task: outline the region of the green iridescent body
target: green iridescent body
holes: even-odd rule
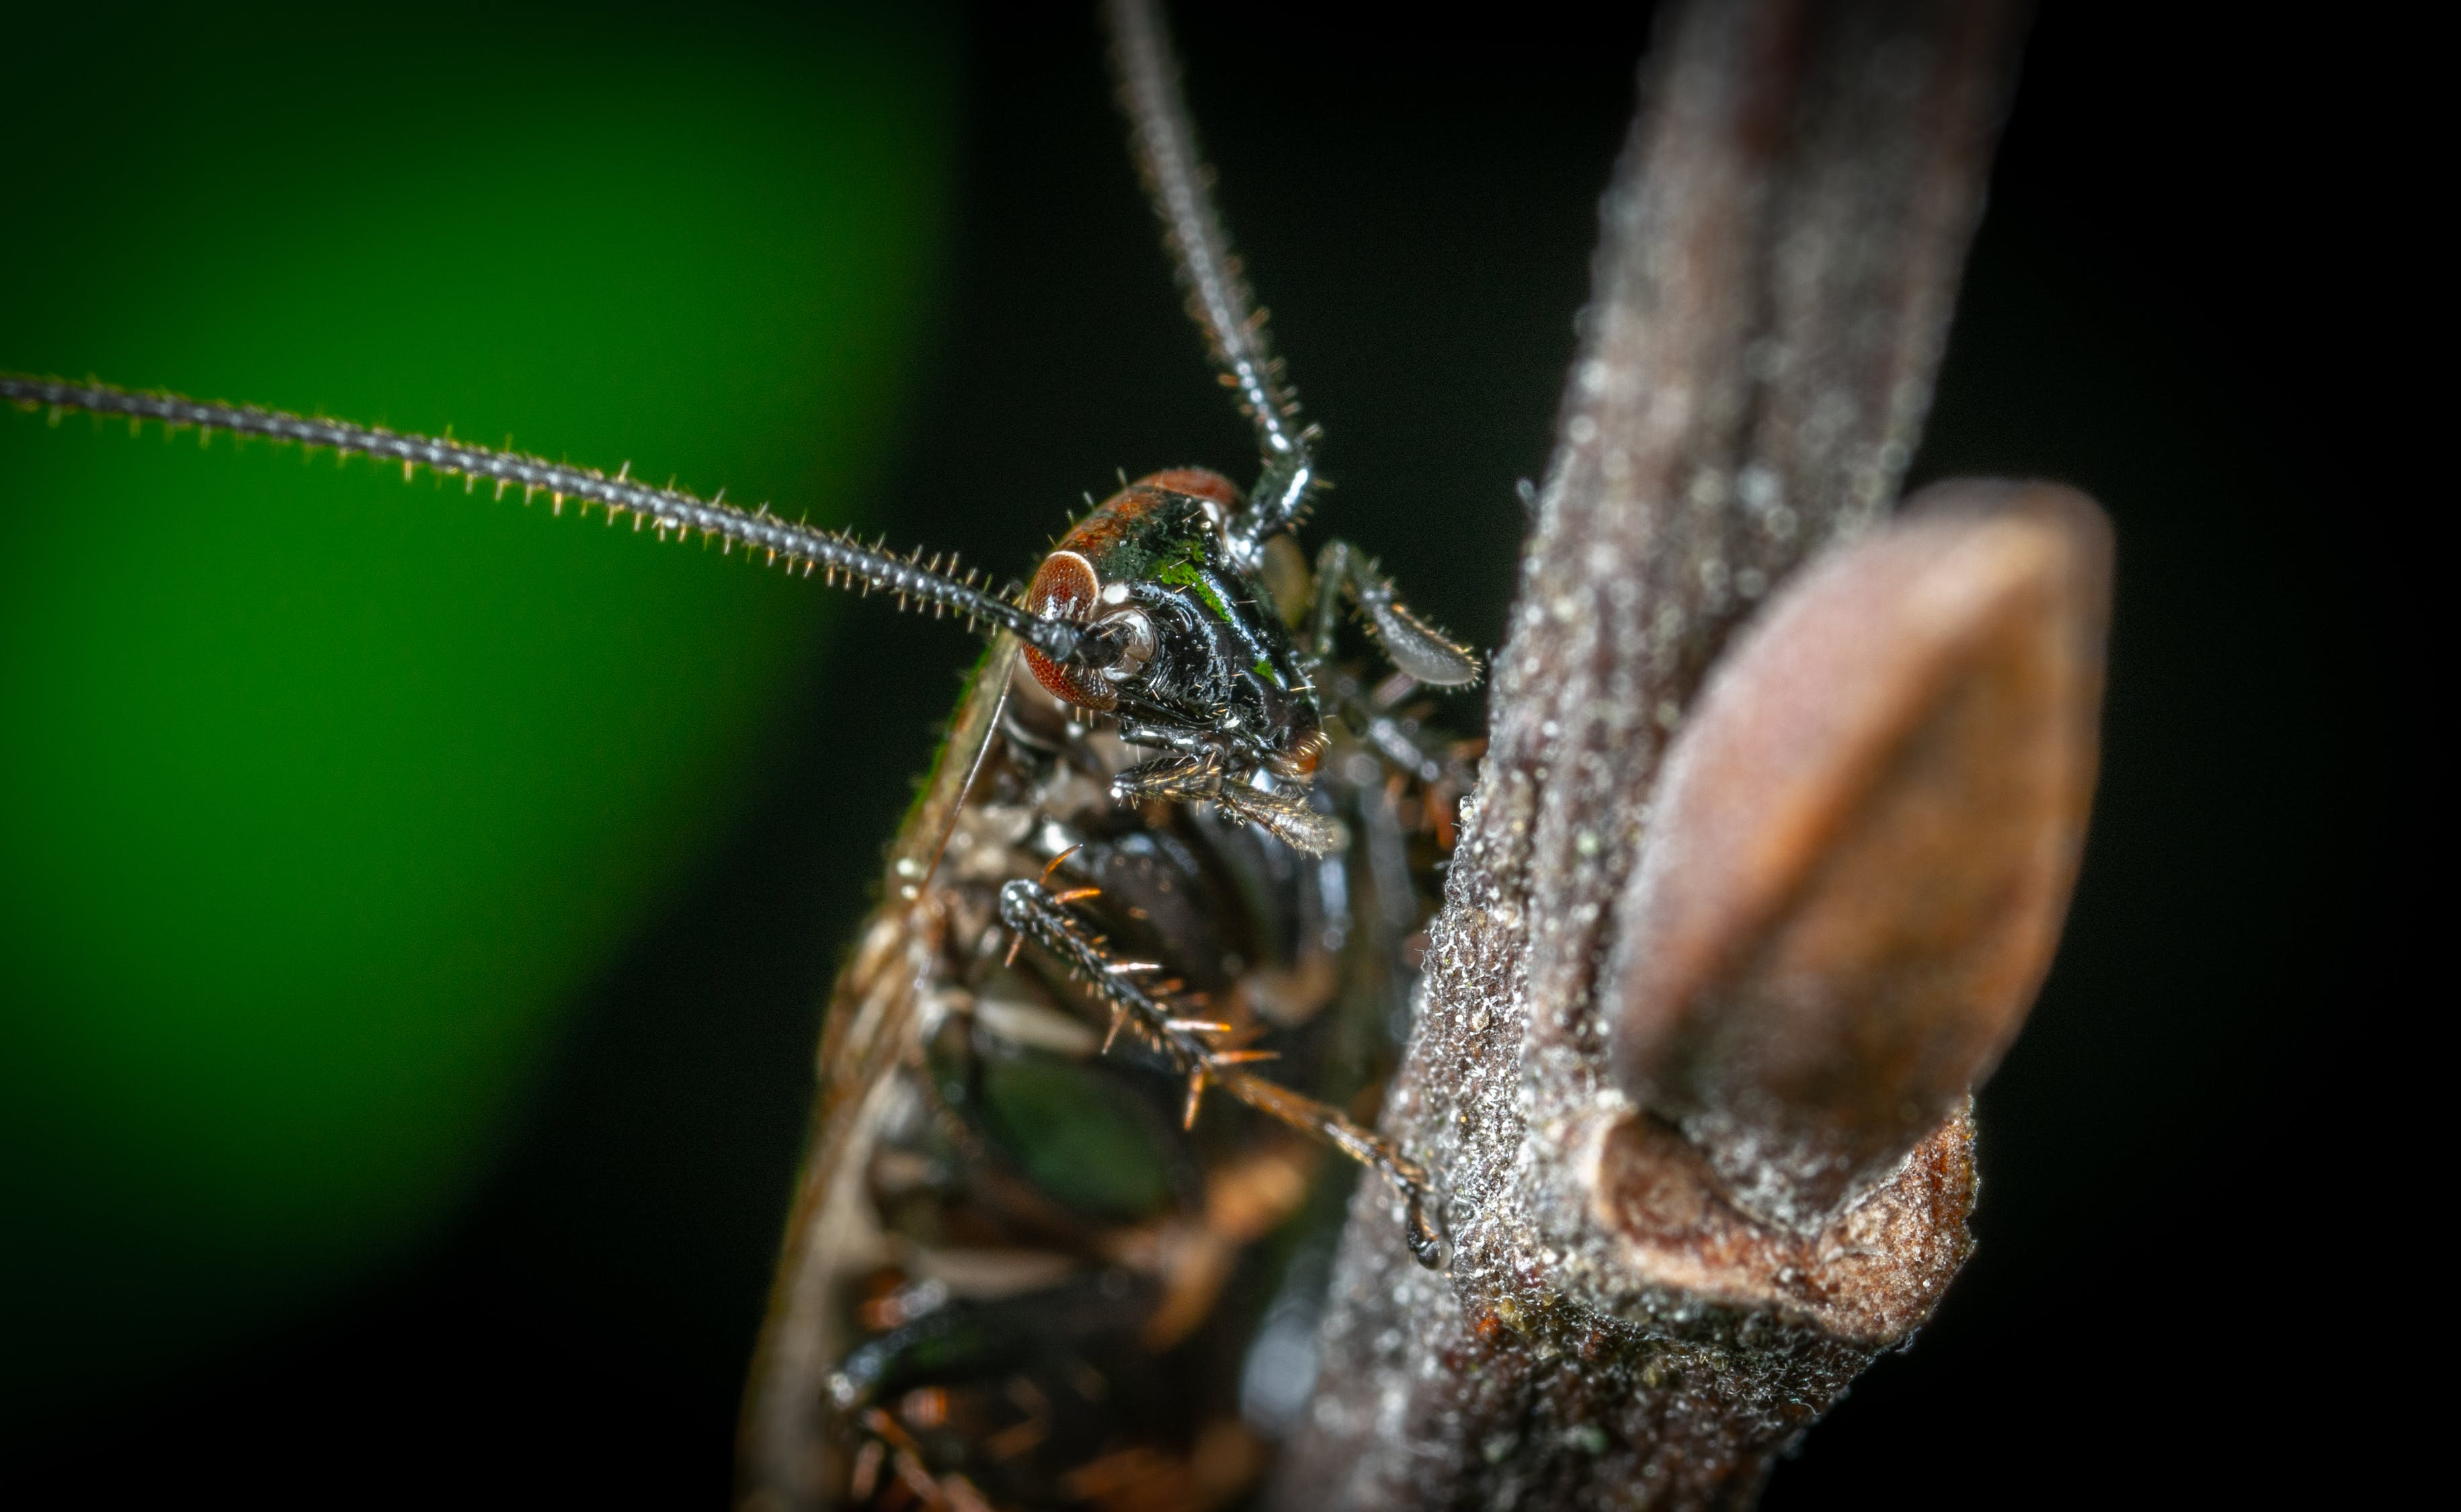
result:
[[[1068,664],[1028,648],[1026,663],[1046,690],[1073,705],[1116,715],[1129,743],[1303,780],[1313,773],[1321,736],[1322,713],[1291,635],[1257,567],[1241,563],[1224,531],[1241,504],[1235,487],[1217,474],[1190,468],[1162,471],[1125,486],[1076,524],[1044,560],[1027,592],[1027,605],[1039,615],[1089,624],[1089,640],[1114,633],[1130,654]]]

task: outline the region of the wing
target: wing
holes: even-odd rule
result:
[[[909,1044],[937,958],[945,920],[930,884],[968,788],[994,742],[1011,681],[1017,642],[1003,632],[977,666],[931,772],[892,847],[882,903],[867,919],[852,957],[835,983],[824,1012],[815,1115],[767,1313],[747,1387],[738,1447],[741,1504],[800,1508],[820,1501],[831,1478],[823,1426],[826,1377],[847,1349],[831,1298],[848,1273],[879,1264],[887,1252],[862,1181],[879,1114]]]

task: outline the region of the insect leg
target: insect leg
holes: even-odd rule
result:
[[[1225,781],[1211,799],[1230,817],[1259,825],[1297,852],[1314,857],[1328,856],[1342,849],[1348,842],[1348,830],[1338,820],[1318,812],[1307,802],[1304,790],[1280,789],[1269,792],[1239,781]]]
[[[1210,735],[1145,723],[1131,716],[1122,715],[1117,722],[1120,738],[1128,745],[1176,752],[1183,760],[1193,762],[1219,758],[1221,752],[1220,742]]]
[[[1191,762],[1210,762],[1227,770],[1250,768],[1264,763],[1272,752],[1248,732],[1217,728],[1201,730],[1151,724],[1128,715],[1121,715],[1116,728],[1125,744],[1172,752]]]
[[[1418,1263],[1430,1269],[1444,1269],[1450,1260],[1450,1241],[1441,1219],[1441,1195],[1428,1171],[1380,1136],[1365,1130],[1337,1109],[1250,1074],[1236,1073],[1218,1081],[1230,1095],[1291,1126],[1317,1136],[1361,1164],[1377,1170],[1404,1203],[1404,1238]]]
[[[1317,559],[1311,647],[1319,660],[1329,656],[1338,617],[1339,600],[1345,591],[1364,611],[1380,646],[1396,667],[1421,682],[1439,687],[1458,687],[1475,683],[1481,671],[1476,655],[1421,620],[1399,601],[1392,584],[1359,549],[1338,539],[1327,543]]]
[[[1428,729],[1417,716],[1392,709],[1399,699],[1387,699],[1382,689],[1371,693],[1346,671],[1320,676],[1316,692],[1326,712],[1336,716],[1365,741],[1389,767],[1421,783],[1431,784],[1449,778],[1466,789],[1474,770],[1461,754],[1462,743],[1450,735]],[[1394,679],[1403,690],[1416,689],[1416,681],[1402,675]]]
[[[1404,1231],[1415,1259],[1430,1268],[1442,1268],[1450,1259],[1436,1187],[1428,1172],[1382,1138],[1358,1125],[1338,1109],[1265,1079],[1245,1069],[1262,1053],[1217,1046],[1229,1026],[1179,1016],[1168,1002],[1137,980],[1160,966],[1116,959],[1077,916],[1038,883],[1020,879],[1004,884],[999,903],[1001,922],[1052,955],[1111,1007],[1116,1024],[1124,1025],[1160,1052],[1189,1084],[1188,1115],[1191,1123],[1203,1090],[1211,1085],[1291,1127],[1314,1136],[1382,1174],[1405,1203]]]
[[[1227,776],[1216,754],[1209,752],[1188,759],[1165,756],[1124,770],[1113,778],[1112,793],[1117,802],[1134,803],[1151,799],[1181,803],[1212,802],[1235,820],[1254,822],[1295,850],[1312,857],[1331,854],[1347,843],[1347,831],[1339,821],[1309,805],[1305,789],[1264,790]]]
[[[1150,1285],[1125,1271],[1116,1272],[995,1301],[954,1300],[851,1349],[824,1386],[832,1405],[846,1413],[859,1412],[910,1386],[992,1374],[1050,1354],[1065,1339],[1131,1333],[1143,1324],[1155,1300]]]
[[[1150,799],[1182,803],[1215,801],[1226,783],[1221,763],[1211,751],[1192,756],[1166,755],[1120,771],[1113,778],[1111,792],[1117,802],[1133,803]]]

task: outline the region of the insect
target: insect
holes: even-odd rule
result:
[[[1261,463],[1252,487],[1187,466],[1128,481],[1067,532],[1019,593],[996,593],[943,557],[900,556],[775,517],[533,458],[338,422],[19,375],[0,375],[0,395],[19,404],[260,436],[398,462],[705,537],[979,626],[993,637],[925,790],[892,849],[888,898],[867,926],[828,1009],[818,1119],[745,1416],[745,1490],[769,1504],[1218,1503],[1252,1484],[1266,1450],[1257,1431],[1293,1401],[1288,1355],[1342,1203],[1323,1148],[1373,1168],[1391,1185],[1422,1263],[1444,1263],[1441,1195],[1431,1175],[1359,1121],[1391,1053],[1389,1027],[1473,748],[1425,726],[1415,691],[1474,683],[1477,659],[1411,614],[1366,555],[1336,541],[1308,563],[1292,537],[1318,483],[1313,451],[1208,197],[1166,40],[1148,6],[1122,2],[1110,15],[1135,155],[1214,361],[1254,427]],[[1346,605],[1357,608],[1392,672],[1380,679],[1338,656]]]

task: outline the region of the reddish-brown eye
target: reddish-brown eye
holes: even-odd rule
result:
[[[1101,591],[1100,579],[1085,558],[1074,551],[1057,550],[1044,559],[1028,588],[1027,607],[1038,617],[1060,619],[1081,624],[1086,620]],[[1089,669],[1065,665],[1028,646],[1021,652],[1034,677],[1053,695],[1076,707],[1104,711],[1115,708],[1118,698],[1110,684]]]
[[[1077,621],[1084,618],[1102,590],[1099,578],[1088,561],[1076,551],[1061,549],[1051,552],[1038,566],[1027,592],[1028,610],[1041,617]]]

